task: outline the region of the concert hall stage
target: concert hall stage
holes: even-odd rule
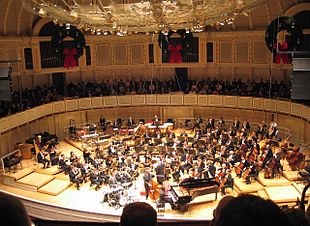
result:
[[[90,188],[90,182],[83,183],[79,191],[75,185],[70,184],[69,177],[62,172],[57,172],[56,168],[42,169],[42,164],[38,165],[34,159],[25,159],[23,162],[23,168],[14,173],[9,173],[1,176],[0,190],[17,196],[21,198],[25,204],[30,215],[43,219],[54,220],[86,221],[101,222],[117,222],[122,212],[122,207],[118,208],[111,207],[105,202],[103,202],[104,194],[109,191],[108,186],[104,186],[97,191],[94,187]],[[295,205],[298,197],[300,199],[303,186],[297,181],[290,180],[282,176],[275,179],[264,179],[261,174],[258,180],[247,186],[241,179],[235,179],[235,186],[234,190],[227,189],[227,194],[236,196],[241,193],[249,193],[258,195],[273,200],[280,205]],[[165,211],[161,210],[158,213],[159,221],[176,221],[209,220],[213,218],[213,210],[217,205],[218,201],[223,197],[219,191],[217,200],[214,202],[214,194],[210,194],[198,197],[191,202],[187,211],[172,210],[170,204],[166,204]],[[143,201],[149,203],[157,210],[156,203],[150,200],[145,200],[142,173],[130,188],[131,201]],[[59,146],[59,150],[67,155],[73,150],[78,156],[82,157],[82,151],[68,143],[62,141]],[[288,167],[284,167],[288,171]]]

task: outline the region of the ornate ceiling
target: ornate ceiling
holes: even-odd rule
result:
[[[175,24],[174,21],[178,21],[182,24],[190,23],[189,27],[196,22],[202,21],[212,25],[216,29],[211,29],[212,31],[257,30],[264,30],[273,19],[283,15],[291,7],[298,3],[298,0],[266,0],[251,12],[241,11],[235,15],[235,9],[230,12],[225,3],[232,2],[240,3],[241,2],[247,2],[251,4],[256,1],[248,0],[241,1],[221,0],[200,1],[194,0],[152,1],[151,5],[148,1],[126,0],[123,1],[115,0],[110,5],[111,1],[103,0],[69,0],[69,6],[73,12],[76,11],[80,17],[85,16],[87,20],[93,20],[94,23],[99,21],[103,24],[102,22],[113,23],[117,26],[121,24],[128,24],[131,26],[135,26],[140,23],[149,24],[150,31],[154,30],[152,23],[156,25]],[[32,36],[35,24],[40,20],[39,16],[32,13],[25,9],[21,0],[0,0],[0,36]],[[222,21],[218,18],[215,18],[215,15],[228,13],[234,13],[234,23],[226,23],[223,26],[217,22]],[[68,9],[68,0],[48,0],[65,9]],[[84,13],[94,11],[93,18],[88,18],[90,17]],[[205,8],[213,13],[206,14],[201,8]],[[175,8],[178,8],[178,13],[172,13]],[[74,3],[78,5],[85,5],[85,7],[76,7]],[[225,19],[231,18],[232,14],[228,14]],[[33,0],[23,0],[30,4]],[[180,27],[176,26],[171,29],[177,29]],[[74,13],[70,18],[74,18]],[[127,5],[119,6],[124,3]],[[196,4],[194,8],[192,3]],[[235,8],[239,6],[234,5]],[[220,2],[220,4],[214,2]],[[157,21],[163,19],[163,21]],[[41,0],[36,1],[41,2]]]

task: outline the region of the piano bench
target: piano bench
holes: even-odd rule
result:
[[[156,204],[158,214],[160,211],[166,212],[165,211],[165,203],[162,203],[157,201]]]

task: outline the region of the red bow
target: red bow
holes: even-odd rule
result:
[[[72,67],[72,68],[77,66],[76,60],[74,56],[78,53],[77,52],[76,48],[73,48],[70,52],[70,49],[66,48],[64,50],[65,59],[64,62],[64,67],[68,69],[71,67]]]
[[[171,43],[169,46],[169,50],[171,51],[170,56],[170,63],[182,63],[182,56],[180,51],[182,50],[182,46],[179,44],[178,44],[175,46],[174,47]]]
[[[280,64],[281,60],[281,58],[284,64],[288,64],[290,63],[289,59],[289,55],[287,54],[276,53],[276,64]],[[288,45],[287,42],[284,42],[281,46],[281,43],[275,43],[273,48],[279,51],[284,51],[288,49]]]

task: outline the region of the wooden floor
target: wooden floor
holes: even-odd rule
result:
[[[78,191],[74,185],[70,186],[69,177],[63,173],[55,174],[56,169],[42,169],[42,165],[38,165],[33,159],[29,160],[23,160],[23,169],[19,169],[14,173],[10,173],[3,176],[0,185],[0,189],[17,195],[53,205],[83,211],[97,213],[114,214],[121,215],[122,208],[116,209],[103,202],[104,193],[110,190],[108,187],[103,187],[96,192],[94,188],[90,188],[90,182],[84,183]],[[282,176],[274,179],[264,179],[260,173],[258,181],[252,181],[251,185],[246,185],[242,179],[235,178],[235,190],[229,190],[227,194],[236,196],[240,193],[249,193],[261,196],[261,197],[270,199],[281,205],[287,204],[294,205],[297,199],[301,197],[301,193],[304,185],[293,180],[289,180]],[[217,201],[214,201],[214,194],[197,197],[190,205],[188,210],[184,212],[173,210],[167,203],[165,212],[159,212],[159,218],[164,219],[182,219],[187,220],[191,219],[208,220],[212,219],[213,214],[213,210],[217,205],[218,201],[223,197],[219,192]],[[150,204],[156,209],[155,203],[149,200],[145,200],[143,194],[144,188],[141,174],[129,191],[133,201],[144,201]],[[74,151],[79,156],[83,156],[80,150],[65,142],[60,142],[60,151],[69,156],[70,151]],[[21,186],[12,186],[7,184],[22,182],[31,184],[37,188],[36,190],[25,189]],[[44,177],[44,180],[39,179]],[[284,168],[288,171],[290,169]]]

